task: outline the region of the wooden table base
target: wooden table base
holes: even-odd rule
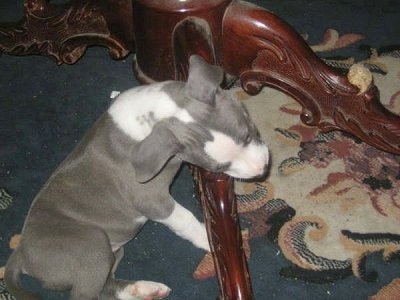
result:
[[[25,17],[17,24],[0,24],[0,53],[19,55],[37,54],[50,56],[57,63],[76,63],[88,46],[97,45],[107,47],[112,58],[121,58],[132,52],[136,53],[134,69],[140,81],[145,82],[187,78],[188,58],[191,54],[200,54],[209,62],[223,66],[227,73],[240,79],[243,89],[251,94],[257,93],[265,86],[276,88],[291,96],[303,106],[301,118],[304,123],[325,130],[343,130],[378,148],[400,155],[400,118],[384,108],[379,101],[379,92],[373,84],[367,84],[363,90],[351,83],[347,76],[342,76],[326,65],[317,57],[293,28],[271,12],[243,1],[232,0],[189,0],[185,1],[171,0],[73,0],[63,5],[54,5],[45,0],[24,0]],[[220,287],[220,299],[251,299],[253,294],[246,260],[243,253],[232,179],[224,175],[197,170],[196,175],[200,186],[202,204]]]

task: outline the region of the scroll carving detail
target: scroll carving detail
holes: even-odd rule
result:
[[[88,46],[99,45],[108,48],[112,58],[121,58],[127,55],[131,50],[133,42],[133,35],[131,35],[131,41],[110,31],[113,20],[107,17],[107,9],[114,11],[125,9],[132,10],[130,1],[114,1],[114,8],[108,7],[107,1],[97,1],[93,0],[85,1],[72,0],[71,3],[55,5],[46,0],[24,0],[24,18],[16,24],[0,24],[0,53],[19,55],[37,54],[49,56],[58,64],[73,64],[84,54]],[[125,31],[133,31],[130,27],[132,20],[124,21]]]
[[[390,112],[380,102],[378,89],[371,83],[364,91],[351,83],[348,78],[326,65],[308,46],[297,32],[288,24],[270,12],[244,2],[238,1],[232,3],[228,9],[224,19],[224,65],[228,72],[239,76],[244,90],[251,94],[256,94],[265,86],[275,88],[289,95],[302,105],[301,119],[306,125],[317,126],[323,131],[338,130],[346,131],[366,142],[376,147],[389,152],[400,154],[400,117]],[[232,51],[232,49],[239,49],[242,44],[246,44],[246,51]],[[242,64],[238,65],[239,60]]]
[[[240,228],[238,225],[238,217],[236,200],[233,188],[233,179],[226,176],[228,175],[211,173],[203,170],[197,170],[196,178],[199,182],[201,201],[204,208],[204,216],[207,222],[209,238],[212,251],[218,259],[214,259],[214,263],[218,279],[220,280],[221,295],[220,299],[237,299],[239,300],[252,299],[252,290],[245,253],[238,245],[242,245],[242,240]],[[227,282],[231,283],[227,289]]]

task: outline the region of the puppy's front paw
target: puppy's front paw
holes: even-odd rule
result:
[[[197,231],[198,232],[194,232],[194,239],[193,243],[199,248],[201,248],[207,251],[208,252],[210,252],[210,248],[208,238],[206,229],[205,224],[201,223],[198,224],[200,225],[199,227]]]
[[[171,290],[169,287],[161,283],[149,281],[138,281],[133,284],[127,285],[122,291],[118,293],[118,298],[122,300],[143,300],[162,299],[166,298],[169,294]]]

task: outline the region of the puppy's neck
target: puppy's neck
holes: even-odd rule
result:
[[[178,106],[170,94],[166,93],[163,89],[167,84],[173,84],[170,82],[163,82],[155,84],[134,88],[121,93],[110,107],[108,111],[113,120],[121,130],[133,139],[137,141],[141,141],[147,137],[151,132],[154,124],[161,120],[174,117],[185,123],[194,121],[192,117],[187,110]]]

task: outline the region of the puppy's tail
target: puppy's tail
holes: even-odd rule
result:
[[[34,295],[23,289],[20,280],[20,276],[22,272],[23,258],[20,252],[18,247],[10,256],[7,262],[5,269],[4,279],[7,291],[8,291],[18,300],[39,300],[39,298]]]

